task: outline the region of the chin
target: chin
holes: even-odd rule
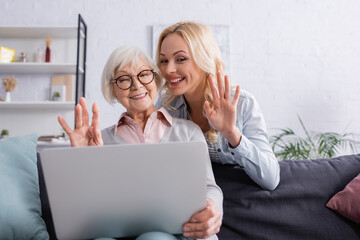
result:
[[[179,96],[184,94],[185,92],[183,89],[179,88],[172,89],[171,87],[170,91],[171,90],[172,95]]]

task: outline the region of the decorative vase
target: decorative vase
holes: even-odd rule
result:
[[[6,92],[6,95],[5,102],[11,102],[11,97],[10,92]]]
[[[53,100],[54,101],[62,101],[61,97],[55,97],[54,95]]]

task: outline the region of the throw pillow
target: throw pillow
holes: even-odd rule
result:
[[[41,240],[49,238],[46,226],[41,216],[41,203],[39,193],[36,150],[37,142],[37,134],[29,135],[4,139],[0,140],[0,239],[37,239]]]
[[[336,194],[327,202],[326,206],[331,209],[339,213],[345,217],[359,224],[360,224],[360,174],[351,181],[351,182],[347,184],[343,191],[341,191]]]

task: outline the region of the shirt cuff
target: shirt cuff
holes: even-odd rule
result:
[[[231,155],[233,162],[239,165],[241,167],[239,168],[244,168],[245,166],[244,162],[248,156],[251,143],[249,139],[247,139],[243,134],[240,142],[238,146],[234,148],[231,146],[229,142],[227,142],[227,146],[228,150]]]

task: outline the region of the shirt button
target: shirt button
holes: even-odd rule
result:
[[[230,153],[233,155],[235,155],[235,153],[233,152]]]
[[[219,148],[216,150],[219,152],[221,152],[221,149]]]

